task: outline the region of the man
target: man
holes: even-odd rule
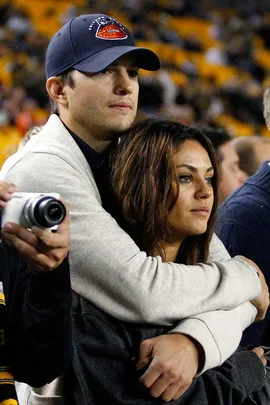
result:
[[[31,231],[23,228],[17,224],[8,222],[4,224],[1,232],[4,239],[0,245],[0,253],[1,257],[0,274],[1,293],[0,298],[0,402],[13,398],[14,404],[17,403],[13,377],[18,381],[22,381],[36,387],[49,383],[61,374],[68,366],[71,356],[71,318],[70,314],[71,302],[71,291],[68,260],[67,256],[69,244],[69,213],[56,232],[34,227]],[[14,185],[2,182],[0,188],[0,205],[2,209],[12,197],[12,193],[17,190]]]
[[[204,133],[208,136],[217,152],[219,158],[221,162],[221,168],[222,176],[220,185],[219,200],[220,203],[224,201],[230,194],[243,184],[247,177],[243,170],[239,167],[239,158],[233,147],[231,143],[232,139],[228,133],[223,129],[219,129],[208,127],[201,128]]]
[[[270,280],[269,261],[270,257],[269,250],[270,224],[269,220],[270,182],[270,174],[269,161],[265,161],[262,165],[259,170],[244,183],[243,186],[230,196],[220,208],[218,215],[217,226],[216,231],[231,255],[241,254],[246,255],[253,260],[259,265],[265,276],[268,285],[270,285]],[[262,322],[251,325],[244,333],[242,343],[258,345],[263,344],[270,346],[270,331],[269,326],[270,314],[269,310],[266,317]],[[270,93],[268,88],[265,93],[264,98],[264,114],[268,128],[270,129]]]
[[[247,177],[251,176],[260,168],[264,161],[270,160],[270,139],[266,138],[262,136],[242,136],[234,139],[230,142],[234,148],[239,158],[239,166],[242,171],[246,173]]]
[[[121,228],[109,212],[121,221],[111,197],[106,166],[106,157],[122,132],[130,127],[136,116],[139,86],[137,77],[139,69],[155,70],[159,68],[159,60],[153,52],[143,48],[136,48],[129,30],[111,17],[100,14],[78,16],[64,26],[51,40],[46,54],[47,90],[52,101],[52,115],[40,133],[34,136],[2,169],[2,178],[15,180],[23,191],[57,191],[67,200],[71,208],[71,241],[70,260],[72,272],[72,285],[75,292],[109,314],[124,321],[168,325],[180,323],[166,336],[161,346],[157,338],[149,339],[143,346],[143,356],[151,351],[156,359],[145,372],[143,381],[153,396],[161,396],[166,400],[179,396],[187,389],[197,371],[201,372],[222,363],[237,347],[242,331],[254,318],[254,309],[246,302],[259,294],[261,281],[262,293],[258,300],[253,301],[259,310],[259,317],[263,317],[268,301],[268,293],[261,273],[255,264],[244,258],[230,258],[216,237],[211,245],[212,256],[215,260],[229,259],[221,262],[187,267],[171,263],[162,263],[158,257],[147,257]],[[87,375],[74,382],[75,401],[80,402],[80,393],[87,381]],[[168,370],[164,369],[168,354],[160,356],[163,347],[171,347],[170,357],[173,352],[178,353]],[[215,311],[221,308],[233,310],[223,312]],[[172,377],[172,367],[177,370]],[[259,272],[259,279],[254,268]]]

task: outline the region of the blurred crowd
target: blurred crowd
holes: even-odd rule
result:
[[[262,97],[264,89],[269,83],[270,49],[270,12],[264,11],[253,3],[239,2],[237,8],[232,8],[231,2],[203,0],[199,2],[192,0],[94,0],[77,0],[73,1],[59,0],[12,0],[0,0],[0,165],[7,156],[15,150],[21,138],[31,127],[42,125],[49,116],[50,107],[45,85],[44,57],[49,38],[65,23],[75,16],[85,13],[105,13],[111,15],[121,21],[131,29],[138,45],[142,44],[156,51],[162,60],[162,69],[157,72],[140,72],[141,84],[139,118],[155,114],[168,116],[187,124],[206,125],[218,128],[224,127],[232,137],[243,135],[257,135],[268,136],[263,117]]]

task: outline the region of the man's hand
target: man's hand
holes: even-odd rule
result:
[[[258,312],[255,321],[259,321],[264,319],[268,308],[269,306],[269,292],[268,287],[266,283],[264,275],[258,266],[251,260],[243,256],[241,256],[241,260],[242,259],[252,266],[257,270],[261,284],[261,294],[253,300],[251,301],[255,307],[256,307]]]
[[[32,270],[43,272],[51,271],[60,265],[68,253],[69,248],[70,230],[70,219],[69,210],[67,204],[62,200],[66,209],[66,217],[62,223],[58,227],[57,232],[52,232],[48,229],[43,229],[33,226],[30,231],[22,227],[17,224],[8,222],[4,224],[1,232],[4,238],[13,244],[18,251],[24,258]],[[0,198],[2,198],[1,189],[0,191]]]
[[[202,350],[201,345],[191,338],[181,334],[170,334],[164,335],[145,340],[141,343],[139,357],[136,367],[137,371],[149,366],[140,379],[140,382],[150,389],[151,395],[156,398],[161,396],[164,401],[169,401],[178,399],[189,387],[198,369],[202,354]]]

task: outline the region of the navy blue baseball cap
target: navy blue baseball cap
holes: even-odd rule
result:
[[[95,73],[100,72],[122,56],[130,53],[135,56],[137,66],[143,69],[153,71],[158,70],[160,66],[160,62],[158,56],[152,51],[146,48],[136,47],[133,37],[129,30],[119,22],[113,18],[103,14],[88,14],[86,15],[81,15],[72,19],[61,28],[52,38],[49,44],[46,55],[46,74],[47,78],[59,75],[68,69],[73,68],[82,72]]]

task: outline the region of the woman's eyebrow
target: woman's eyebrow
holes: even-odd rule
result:
[[[198,171],[198,169],[194,166],[187,164],[180,164],[182,165],[177,165],[176,168],[178,168],[185,167],[194,172]],[[208,172],[212,171],[215,169],[212,166],[210,167],[205,171]]]

